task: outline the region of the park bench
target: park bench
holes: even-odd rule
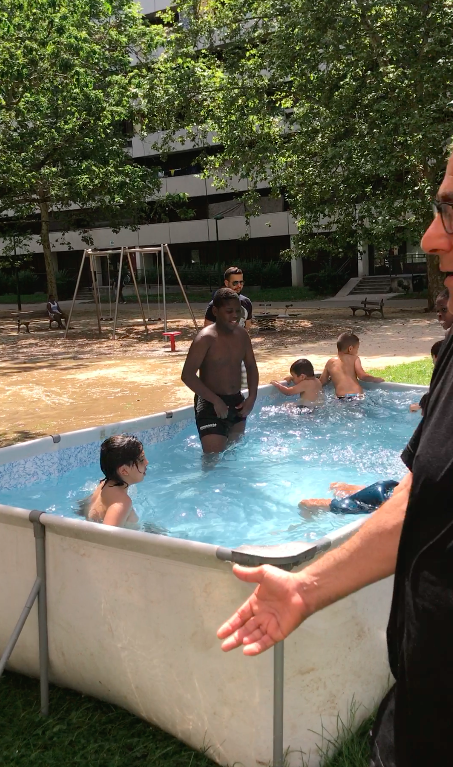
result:
[[[49,317],[46,311],[34,311],[19,311],[11,313],[14,318],[17,322],[17,331],[19,334],[21,325],[25,326],[25,332],[30,334],[30,329],[29,327],[31,323],[42,322],[48,322],[48,328],[50,331],[53,321],[58,325],[57,320]]]
[[[377,301],[368,300],[368,298],[364,298],[366,299],[359,304],[361,305],[350,305],[349,307],[352,311],[354,316],[358,310],[363,310],[366,317],[370,318],[373,312],[379,313],[384,320],[384,315],[383,311],[384,305],[384,299]]]

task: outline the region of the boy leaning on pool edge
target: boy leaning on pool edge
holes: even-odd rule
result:
[[[383,378],[373,376],[365,372],[358,355],[360,340],[353,332],[343,332],[337,339],[338,356],[328,360],[319,380],[324,387],[331,379],[334,385],[336,397],[343,400],[361,399],[364,395],[359,381],[382,383]]]

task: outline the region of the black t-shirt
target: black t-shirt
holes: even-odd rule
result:
[[[423,418],[402,455],[403,461],[413,473],[413,482],[399,546],[392,606],[387,634],[390,665],[397,682],[394,692],[382,703],[376,728],[376,742],[373,759],[377,767],[445,767],[453,763],[453,335],[443,345],[435,366]]]
[[[242,327],[245,327],[245,322],[252,319],[252,304],[249,298],[241,294],[240,293],[239,298],[241,305],[241,319],[238,324]],[[211,301],[208,306],[206,311],[205,318],[206,319],[212,322],[215,322],[215,317],[212,311],[213,301]]]

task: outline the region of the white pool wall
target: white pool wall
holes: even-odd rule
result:
[[[218,560],[215,546],[93,524],[88,522],[46,514],[41,517],[46,529],[47,582],[50,672],[53,682],[116,704],[171,733],[195,748],[209,747],[210,756],[221,764],[266,765],[272,760],[272,710],[273,652],[254,658],[247,658],[238,650],[228,654],[221,653],[215,630],[254,589],[233,577],[230,563]],[[359,718],[368,715],[390,683],[385,634],[391,598],[391,578],[350,596],[311,618],[285,641],[285,679],[284,746],[290,750],[288,766],[301,766],[301,751],[311,767],[318,767],[322,729],[335,734],[338,714],[346,722],[352,700],[360,705]],[[56,471],[78,458],[89,463],[93,447],[108,435],[129,431],[144,433],[158,428],[149,438],[162,439],[192,417],[192,408],[181,408],[170,419],[162,415],[62,435],[59,443],[47,438],[0,450],[0,463],[4,468],[3,478],[12,477],[20,484],[32,482],[42,461]],[[28,511],[0,505],[0,652],[4,649],[35,579],[34,539]],[[10,669],[33,676],[38,676],[37,617],[34,608],[10,660]],[[333,547],[352,535],[362,523],[356,522],[326,536]],[[268,386],[259,395],[270,394]]]

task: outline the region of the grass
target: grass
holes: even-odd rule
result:
[[[193,767],[213,767],[213,762],[208,758],[209,748],[203,753],[192,750],[173,737],[117,707],[52,685],[50,692],[50,716],[44,719],[39,713],[39,682],[21,675],[6,672],[0,680],[0,767],[87,767]],[[352,714],[347,724],[338,719],[336,735],[323,732],[322,767],[369,767],[369,731],[372,725],[372,717],[368,718],[355,730],[354,722],[357,708],[353,703]]]
[[[48,298],[46,293],[35,293],[33,294],[29,294],[21,295],[21,300],[22,304],[37,303],[47,303]],[[17,294],[7,294],[3,295],[0,295],[0,304],[13,304],[17,305]]]
[[[171,736],[119,708],[64,689],[52,686],[50,696],[50,717],[42,718],[39,713],[39,685],[37,681],[19,675],[6,672],[0,680],[0,767],[67,767],[74,765],[97,767],[185,767],[212,767],[213,763],[206,756],[187,747]]]
[[[372,375],[383,377],[386,381],[393,382],[413,384],[429,385],[431,379],[433,368],[431,358],[427,358],[413,362],[387,366],[383,368],[366,370]]]
[[[332,736],[323,732],[325,747],[322,751],[323,760],[322,767],[369,767],[370,755],[370,739],[369,734],[373,724],[373,716],[367,718],[356,728],[353,723],[345,723],[338,719],[337,726],[337,734]]]

